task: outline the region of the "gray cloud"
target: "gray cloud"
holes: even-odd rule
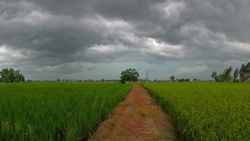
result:
[[[190,0],[186,1],[162,0],[138,0],[130,1],[122,0],[118,1],[114,0],[99,1],[95,0],[76,0],[72,1],[66,0],[25,0],[21,1],[17,0],[1,0],[0,6],[0,68],[15,67],[22,68],[24,72],[28,74],[32,77],[37,73],[51,74],[59,76],[74,74],[79,74],[93,70],[102,73],[100,68],[94,64],[100,63],[107,64],[112,68],[112,63],[145,62],[152,65],[155,64],[162,65],[166,62],[173,61],[182,64],[186,61],[191,61],[185,66],[179,66],[168,74],[183,75],[183,76],[207,73],[215,67],[222,71],[229,61],[236,67],[249,61],[250,45],[250,2],[247,0],[236,1],[230,0]],[[196,63],[193,67],[191,62],[199,60],[202,64]],[[163,73],[163,71],[157,71],[154,73]],[[91,64],[88,68],[84,64]],[[155,66],[151,70],[158,70]],[[166,66],[166,68],[171,68],[171,66]]]

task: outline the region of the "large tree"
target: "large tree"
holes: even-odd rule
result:
[[[120,76],[121,80],[120,79],[121,83],[125,84],[125,81],[130,81],[130,82],[134,81],[138,81],[139,73],[135,70],[137,69],[135,69],[129,68],[131,69],[126,69],[126,70],[121,72],[121,78]]]

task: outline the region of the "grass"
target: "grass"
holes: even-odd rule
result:
[[[187,83],[159,82],[157,83],[141,83],[158,102],[173,118],[176,125],[184,134],[187,140],[197,141],[200,140],[204,140],[211,141],[215,140],[228,141],[226,140],[235,141],[241,141],[250,140],[250,136],[249,132],[250,128],[250,83],[217,83],[205,82],[201,83],[189,82]]]
[[[92,130],[96,127],[98,123],[105,119],[109,113],[125,96],[131,89],[132,85],[123,85],[116,83],[112,83],[70,82],[34,82],[30,83],[25,83],[19,84],[15,83],[11,84],[0,83],[0,140],[17,141],[15,140],[21,141],[26,140],[41,141],[48,140],[46,141],[65,140],[82,140],[87,137]]]

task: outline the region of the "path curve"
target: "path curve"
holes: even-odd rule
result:
[[[132,91],[126,96],[124,101],[120,102],[111,115],[104,122],[100,124],[100,126],[94,134],[90,137],[89,141],[162,141],[166,141],[164,140],[171,141],[176,140],[174,133],[174,128],[172,124],[172,119],[169,115],[165,114],[161,108],[156,104],[154,99],[151,98],[145,89],[141,86],[137,84],[133,84]]]

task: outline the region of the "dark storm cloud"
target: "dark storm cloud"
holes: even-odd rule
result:
[[[195,66],[196,68],[207,71],[213,67],[213,62],[224,62],[233,61],[234,63],[239,62],[249,61],[250,45],[250,4],[249,0],[242,0],[238,1],[230,0],[189,0],[185,1],[177,0],[135,0],[131,1],[123,0],[107,0],[103,1],[93,0],[21,0],[1,0],[0,5],[0,63],[1,67],[10,66],[28,66],[34,66],[34,71],[42,70],[49,72],[53,71],[59,74],[64,74],[77,73],[98,68],[94,67],[87,68],[82,66],[81,62],[94,63],[104,63],[121,62],[140,61],[155,64],[173,60],[181,62],[185,60],[199,60],[204,62],[203,66]],[[193,70],[183,67],[178,69],[180,74],[185,70]],[[63,68],[67,68],[62,71],[58,71]]]

